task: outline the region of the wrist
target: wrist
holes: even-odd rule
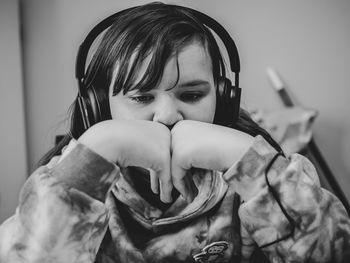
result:
[[[234,134],[235,133],[230,141],[230,143],[227,143],[227,147],[229,147],[228,152],[225,156],[228,158],[224,158],[225,163],[223,164],[224,170],[225,171],[226,171],[234,164],[241,159],[248,150],[252,145],[254,142],[254,137],[246,133],[244,133],[240,131],[234,130]]]
[[[101,122],[96,124],[91,127],[86,131],[78,138],[78,142],[84,145],[93,151],[107,160],[114,163],[117,161],[118,152],[117,154],[118,147],[115,143],[119,142],[112,137],[117,135],[112,132],[110,125],[110,121]]]

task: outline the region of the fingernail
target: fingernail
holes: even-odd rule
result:
[[[167,197],[169,198],[164,197],[160,199],[162,200],[161,201],[164,203],[171,203],[172,201],[172,197]]]
[[[191,203],[193,200],[193,198],[189,195],[186,197],[186,201],[189,203]]]

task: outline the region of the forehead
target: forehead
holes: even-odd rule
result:
[[[129,90],[123,90],[126,92],[130,90],[149,90],[157,87],[164,83],[172,83],[173,87],[179,82],[195,80],[202,80],[210,82],[213,80],[213,72],[212,61],[205,43],[197,40],[193,40],[182,47],[169,56],[164,66],[160,66],[159,62],[154,60],[155,53],[152,51],[140,61],[135,63],[139,65],[135,68],[131,67],[138,58],[139,60],[139,50],[136,48],[129,59],[128,67],[125,73],[127,75],[133,74],[132,86]],[[112,89],[117,75],[122,73],[117,61],[115,68],[110,88]],[[149,85],[149,80],[151,79],[156,80]],[[156,73],[160,74],[157,76],[151,76]]]
[[[186,78],[197,77],[208,78],[213,78],[212,67],[212,62],[208,51],[206,47],[202,44],[198,42],[194,42],[188,45],[187,45],[182,49],[178,55],[178,60],[179,70],[182,78]]]
[[[211,59],[206,47],[202,43],[195,41],[188,44],[181,48],[177,54],[173,54],[169,59],[165,65],[163,73],[160,84],[164,83],[173,83],[173,85],[178,84],[175,82],[179,81],[182,82],[196,79],[210,81],[213,77],[212,68],[212,64]],[[136,75],[135,84],[142,80],[145,75],[150,65],[152,54],[149,54],[143,61],[139,70]]]

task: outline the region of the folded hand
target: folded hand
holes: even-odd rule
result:
[[[252,141],[252,137],[239,131],[229,128],[212,124],[187,120],[178,122],[171,131],[161,123],[141,120],[108,120],[94,125],[79,138],[79,142],[86,145],[100,155],[121,167],[136,166],[142,167],[150,170],[150,178],[152,191],[156,193],[160,192],[160,199],[164,202],[171,202],[171,193],[174,186],[190,202],[194,196],[192,179],[185,175],[192,168],[197,168],[215,170],[225,172],[248,148]]]

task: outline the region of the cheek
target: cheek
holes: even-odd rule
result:
[[[109,100],[110,106],[110,108],[112,119],[133,119],[133,114],[130,110],[125,101],[125,100],[118,95],[112,97],[111,96]]]
[[[190,110],[184,113],[184,119],[193,120],[209,123],[213,123],[215,113],[216,105],[216,98],[215,96],[211,96],[204,99],[198,103],[191,106]]]
[[[123,97],[118,97],[118,94],[117,96],[111,97],[109,101],[111,114],[112,119],[121,120],[150,120],[152,119],[152,115],[149,110],[143,108],[143,109],[131,106],[129,102]]]
[[[126,114],[126,113],[123,106],[122,107],[122,103],[118,97],[116,96],[112,97],[110,97],[109,100],[111,115],[112,119],[123,119],[123,115],[124,117]]]

